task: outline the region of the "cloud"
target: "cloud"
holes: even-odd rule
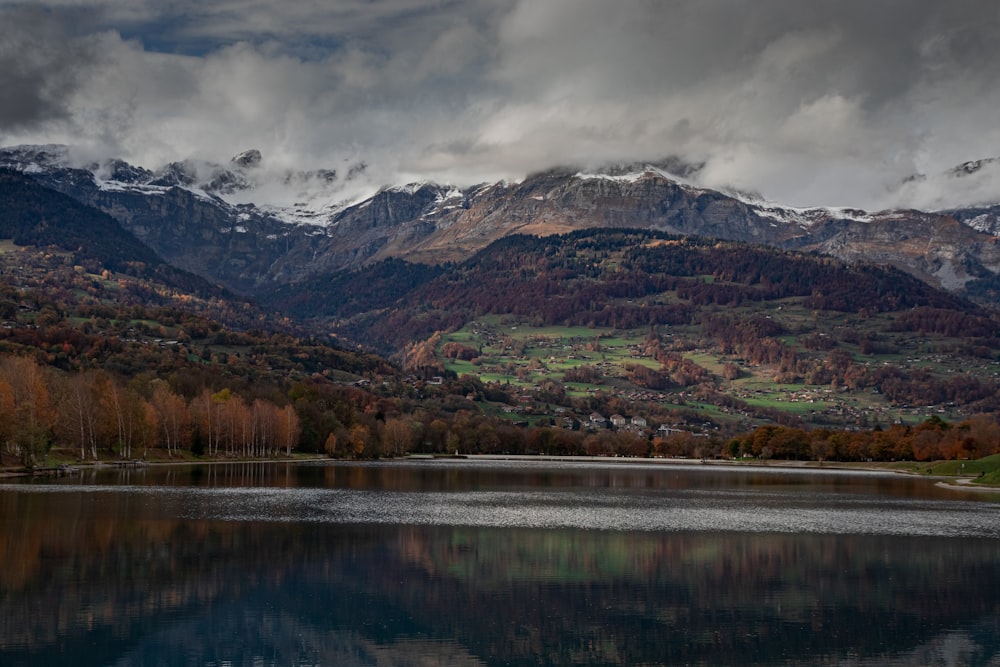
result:
[[[0,129],[30,129],[51,120],[68,117],[67,100],[72,93],[79,72],[98,59],[91,40],[63,41],[63,28],[45,12],[37,9],[20,8],[4,14],[0,26],[0,88],[3,92],[3,101],[0,105]]]
[[[362,160],[371,166],[370,177],[388,182],[427,178],[464,183],[523,175],[557,165],[656,160],[673,154],[700,164],[706,185],[754,191],[796,205],[892,206],[918,202],[950,203],[947,179],[904,180],[915,173],[937,174],[967,160],[1000,155],[1000,128],[994,120],[999,99],[1000,5],[983,1],[883,0],[875,3],[711,0],[687,1],[507,0],[485,3],[433,0],[261,1],[48,0],[42,9],[0,0],[0,85],[18,93],[0,107],[0,135],[5,141],[74,142],[90,153],[111,152],[148,166],[190,157],[221,161],[246,148],[258,147],[272,168],[337,166]],[[984,172],[952,196],[1000,199],[1000,184]]]

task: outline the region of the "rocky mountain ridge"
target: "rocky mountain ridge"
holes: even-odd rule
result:
[[[357,202],[336,201],[344,180],[356,177],[364,168],[358,165],[342,176],[333,171],[289,173],[289,183],[309,184],[313,198],[284,207],[255,202],[255,174],[264,159],[257,150],[244,151],[225,166],[175,162],[155,172],[117,160],[71,167],[63,147],[22,147],[0,150],[0,164],[24,172],[42,184],[107,213],[172,264],[249,295],[265,287],[353,269],[390,256],[429,264],[462,259],[493,241],[514,233],[546,235],[599,227],[646,229],[756,243],[799,251],[815,251],[841,258],[896,266],[935,285],[996,304],[995,286],[1000,285],[1000,205],[933,212],[910,210],[871,213],[854,209],[788,208],[744,195],[703,188],[671,171],[682,171],[685,166],[672,163],[587,172],[576,169],[557,169],[531,175],[522,180],[459,188],[428,183],[384,188]],[[993,164],[983,162],[967,173],[978,174]]]

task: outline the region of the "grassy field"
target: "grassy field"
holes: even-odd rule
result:
[[[490,373],[481,369],[499,365],[505,366],[512,381],[523,386],[534,384],[547,378],[561,380],[566,371],[586,366],[605,365],[607,377],[624,376],[625,364],[632,363],[658,369],[659,364],[654,360],[638,353],[643,341],[643,335],[633,332],[620,333],[607,329],[536,327],[519,325],[501,327],[483,326],[483,322],[476,322],[474,334],[467,328],[446,337],[445,342],[454,341],[482,350],[478,368],[459,360],[446,360],[446,368],[460,374],[472,372]],[[527,372],[517,373],[521,368]]]
[[[992,486],[1000,487],[1000,454],[973,460],[930,461],[926,462],[897,462],[881,464],[858,464],[858,467],[873,467],[913,473],[947,477],[972,478],[971,483],[978,486]]]
[[[927,471],[937,475],[946,475],[982,477],[984,482],[991,480],[995,483],[1000,483],[1000,455],[995,455],[975,460],[949,461],[936,463],[928,466]]]
[[[707,417],[719,421],[767,423],[766,411],[779,411],[812,426],[867,427],[897,423],[918,423],[935,414],[949,420],[965,417],[957,408],[893,405],[871,387],[851,390],[844,386],[811,384],[801,378],[796,382],[781,381],[774,366],[748,364],[734,355],[726,355],[712,348],[697,326],[659,326],[655,333],[665,347],[682,355],[683,359],[707,371],[718,395],[732,398],[747,407],[742,411],[720,406],[717,400],[706,402],[693,396],[690,387],[675,387],[667,391],[646,389],[630,382],[628,366],[636,365],[659,371],[661,364],[645,351],[650,328],[628,330],[594,327],[533,326],[508,316],[487,316],[443,337],[439,352],[451,342],[473,349],[472,360],[439,357],[447,371],[528,391],[556,382],[570,397],[583,397],[597,393],[634,398],[704,411]],[[786,331],[780,338],[790,347],[804,351],[803,337],[821,331],[846,337],[842,330],[856,330],[879,341],[864,355],[858,344],[840,343],[837,348],[854,362],[877,366],[892,365],[906,370],[921,369],[943,376],[964,365],[942,336],[890,335],[892,316],[875,316],[862,321],[850,318],[818,320],[815,313],[792,303],[782,303],[770,310]],[[971,370],[987,378],[998,371],[999,364],[988,361]],[[565,376],[584,368],[594,376],[587,382]],[[739,367],[739,378],[727,379],[726,365]],[[722,312],[736,315],[761,312],[737,309]],[[827,352],[805,350],[820,357]]]

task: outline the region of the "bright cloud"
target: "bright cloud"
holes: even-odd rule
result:
[[[523,175],[554,166],[647,161],[673,156],[705,166],[698,176],[707,186],[739,188],[795,205],[936,206],[1000,200],[997,170],[983,170],[959,185],[945,172],[963,161],[1000,156],[1000,67],[1000,4],[981,1],[888,0],[870,3],[713,0],[686,1],[516,0],[471,3],[454,0],[310,0],[262,1],[49,0],[44,2],[0,1],[0,143],[68,143],[87,156],[119,156],[150,168],[187,157],[220,162],[249,147],[259,148],[270,169],[330,167],[366,162],[369,178],[388,183],[425,178],[462,184]]]

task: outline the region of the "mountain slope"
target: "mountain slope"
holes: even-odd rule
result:
[[[746,304],[779,304],[783,299],[797,299],[813,310],[864,315],[930,308],[972,314],[981,310],[972,303],[893,268],[859,263],[847,264],[834,259],[739,242],[720,242],[645,230],[600,228],[547,237],[513,235],[502,238],[463,262],[417,277],[408,265],[399,261],[376,264],[333,281],[325,292],[318,283],[311,284],[310,299],[304,307],[288,300],[284,291],[270,300],[274,308],[286,304],[296,316],[325,318],[347,335],[391,352],[437,331],[455,329],[482,315],[511,315],[543,325],[633,328],[693,322],[702,311]],[[390,298],[381,286],[387,284],[408,285]],[[358,290],[348,306],[342,295],[344,284]]]
[[[385,191],[369,201],[338,213],[324,233],[314,236],[307,253],[294,250],[274,264],[285,280],[307,266],[319,271],[358,267],[366,262],[393,256],[430,263],[460,260],[497,239],[513,234],[546,235],[593,228],[643,228],[671,233],[756,243],[801,251],[816,251],[849,261],[865,261],[895,266],[936,286],[996,302],[986,289],[1000,272],[1000,244],[997,237],[963,224],[956,216],[912,211],[867,214],[859,211],[816,209],[803,211],[749,203],[724,194],[679,183],[652,169],[639,173],[614,177],[552,172],[536,175],[516,184],[495,184],[462,192],[426,185],[411,191]]]
[[[1000,386],[993,372],[1000,355],[999,315],[895,269],[735,242],[719,242],[642,230],[594,229],[547,237],[512,235],[497,241],[464,262],[443,268],[439,276],[414,282],[412,289],[380,302],[374,286],[393,270],[401,277],[412,271],[397,261],[368,267],[340,281],[360,288],[348,310],[336,290],[313,293],[305,313],[320,314],[318,325],[396,356],[410,373],[427,377],[452,373],[478,378],[482,386],[469,385],[469,393],[506,393],[505,402],[549,414],[554,404],[584,416],[596,409],[606,414],[654,414],[687,410],[673,417],[692,426],[706,422],[748,425],[765,419],[788,425],[855,427],[875,423],[887,424],[937,414],[956,419],[1000,409]]]
[[[219,289],[197,276],[178,269],[165,262],[151,249],[126,230],[112,217],[100,211],[82,204],[70,197],[41,186],[35,180],[17,172],[0,167],[0,238],[8,238],[18,245],[51,246],[74,253],[78,261],[92,260],[102,267],[113,271],[154,278],[170,286],[205,295],[221,293]]]
[[[820,252],[850,261],[860,260],[895,266],[932,284],[995,305],[1000,263],[995,206],[938,212],[906,211],[867,212],[847,209],[796,209],[698,187],[653,165],[588,174],[574,170],[554,170],[530,176],[520,182],[486,184],[465,189],[429,184],[385,188],[355,204],[330,205],[342,183],[335,174],[309,176],[312,184],[330,182],[328,196],[316,200],[315,190],[303,191],[304,201],[284,208],[266,204],[233,203],[256,196],[253,173],[262,158],[252,151],[237,157],[229,168],[212,168],[200,181],[197,168],[180,162],[154,172],[115,161],[85,169],[70,167],[55,148],[23,148],[0,150],[0,162],[29,174],[41,183],[107,213],[172,264],[248,295],[270,290],[273,285],[298,283],[394,257],[431,264],[462,260],[499,238],[512,234],[545,235],[592,228],[642,228],[680,234],[759,243],[781,248]]]

